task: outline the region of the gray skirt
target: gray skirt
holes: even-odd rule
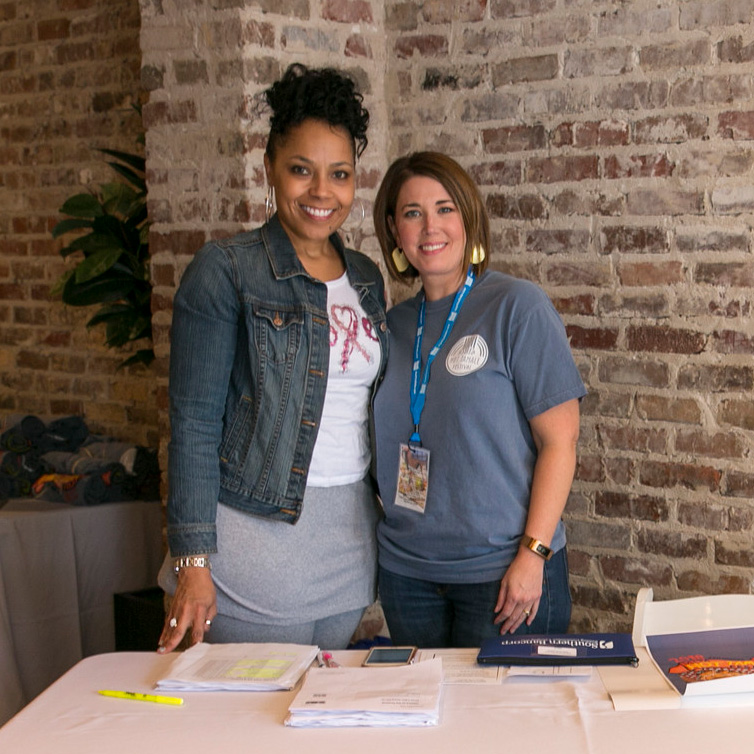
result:
[[[276,625],[287,625],[316,620],[368,606],[376,597],[376,524],[378,516],[378,504],[370,483],[363,480],[352,484],[326,488],[306,487],[302,515],[295,525],[252,516],[220,504],[217,513],[218,554],[212,556],[213,577],[217,590],[218,613],[240,620]]]

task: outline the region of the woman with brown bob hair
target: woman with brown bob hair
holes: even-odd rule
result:
[[[536,284],[487,269],[491,239],[486,208],[471,178],[453,158],[434,152],[418,152],[396,160],[388,169],[376,199],[373,221],[390,276],[407,283],[419,276],[423,289],[388,312],[390,359],[374,404],[377,451],[377,475],[385,516],[378,526],[379,590],[390,633],[396,643],[432,647],[477,647],[485,639],[504,633],[558,633],[567,630],[571,609],[562,514],[573,478],[579,421],[579,400],[586,392],[571,354],[563,323],[545,293]]]
[[[458,163],[444,154],[435,152],[419,152],[398,159],[391,165],[383,179],[374,207],[374,218],[375,230],[382,250],[388,249],[391,253],[383,255],[391,277],[403,283],[410,283],[420,274],[412,265],[397,269],[392,252],[396,245],[389,223],[394,216],[398,192],[407,179],[415,175],[421,175],[432,178],[442,184],[460,212],[466,230],[467,242],[464,252],[464,269],[469,265],[474,246],[486,249],[490,248],[490,233],[489,220],[485,207],[474,183]],[[486,257],[474,265],[475,273],[480,276],[486,269],[489,261]]]

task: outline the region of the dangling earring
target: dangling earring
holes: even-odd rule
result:
[[[409,263],[403,251],[400,247],[396,246],[393,250],[391,255],[394,266],[399,273],[405,272],[409,267]]]
[[[475,245],[473,246],[470,260],[471,264],[476,265],[480,264],[485,260],[486,254],[484,247],[480,245]]]
[[[353,227],[348,228],[344,227],[342,228],[345,233],[350,234],[356,233],[361,228],[366,216],[365,206],[363,201],[359,198],[357,198],[351,208],[347,220],[351,220],[352,215],[356,215],[358,219]],[[354,206],[359,207],[354,213]]]
[[[269,222],[275,210],[275,206],[273,190],[272,186],[268,186],[266,195],[265,200],[265,214],[266,222]]]

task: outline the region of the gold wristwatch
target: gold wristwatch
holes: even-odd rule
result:
[[[522,544],[548,562],[552,558],[554,551],[539,540],[525,534],[522,538]]]

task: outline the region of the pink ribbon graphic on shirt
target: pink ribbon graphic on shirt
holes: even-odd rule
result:
[[[367,362],[371,362],[371,356],[358,341],[359,325],[359,317],[353,308],[349,306],[342,306],[332,305],[330,312],[331,321],[344,333],[344,339],[341,357],[341,371],[346,373],[352,352],[356,349],[363,355]],[[338,338],[338,332],[331,324],[331,347],[337,344]]]
[[[371,322],[367,317],[363,317],[361,321],[363,330],[366,336],[372,341],[379,342],[379,338],[375,335],[373,326]]]

